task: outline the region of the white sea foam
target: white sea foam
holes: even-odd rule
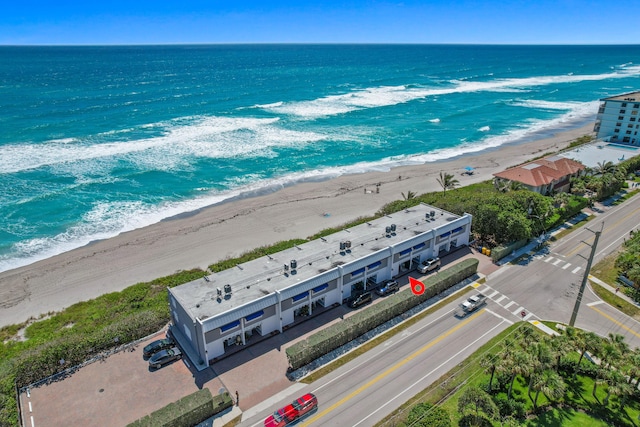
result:
[[[85,245],[93,241],[112,237],[121,233],[156,223],[164,219],[238,197],[249,197],[275,191],[286,186],[301,182],[319,181],[347,174],[355,174],[373,171],[387,171],[394,167],[438,161],[497,147],[507,143],[512,143],[549,135],[553,132],[593,120],[598,102],[591,103],[576,103],[571,110],[557,118],[544,121],[533,121],[520,128],[514,129],[501,135],[491,136],[478,141],[464,143],[457,147],[435,150],[416,155],[398,156],[374,162],[361,162],[349,165],[294,173],[268,180],[263,180],[249,174],[238,178],[230,184],[234,189],[225,192],[209,191],[204,188],[197,189],[203,193],[195,198],[177,202],[166,202],[159,205],[151,205],[140,202],[105,202],[97,203],[90,212],[85,215],[80,223],[57,235],[49,238],[34,239],[16,244],[13,249],[13,254],[0,259],[0,271],[20,267]],[[179,126],[173,131],[187,138],[191,131]],[[224,127],[232,132],[237,128],[227,122]],[[260,128],[265,124],[255,121],[254,125]],[[297,142],[298,135],[291,135]]]
[[[490,126],[484,126],[480,128],[479,127],[478,131],[483,132],[488,132],[490,130]]]
[[[179,165],[184,167],[190,161],[184,156],[223,158],[251,155],[269,155],[269,150],[276,146],[290,146],[323,140],[326,136],[314,132],[292,130],[277,126],[279,118],[250,118],[199,117],[195,118],[181,118],[163,125],[165,132],[163,136],[117,142],[96,143],[92,140],[82,141],[53,140],[43,144],[19,144],[0,146],[0,173],[11,173],[45,167],[64,168],[74,167],[83,162],[94,164],[122,158],[162,170],[169,170]]]
[[[485,81],[450,80],[451,87],[441,88],[416,87],[412,85],[372,87],[353,91],[344,94],[332,95],[307,101],[279,102],[267,105],[262,108],[268,111],[309,119],[348,113],[356,110],[396,105],[422,98],[457,93],[466,93],[486,91],[497,92],[527,92],[529,88],[556,84],[624,78],[640,75],[640,66],[624,65],[616,68],[610,73],[590,75],[581,75],[571,74],[547,76],[537,76],[524,78],[497,79]]]
[[[442,121],[438,118],[433,118],[435,119],[430,119],[429,122],[434,123],[439,123]]]

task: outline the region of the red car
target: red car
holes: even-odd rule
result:
[[[303,416],[317,407],[317,399],[315,395],[308,393],[297,399],[292,403],[276,411],[265,420],[264,423],[265,427],[283,427]]]

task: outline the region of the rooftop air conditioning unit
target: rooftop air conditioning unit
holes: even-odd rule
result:
[[[348,249],[351,247],[351,241],[347,241],[343,242],[345,243],[345,248]]]
[[[343,241],[342,240],[339,244],[340,250],[343,251],[344,251],[346,247],[346,243]]]
[[[291,260],[290,262],[290,266],[292,270],[295,270],[297,267],[297,261],[295,260]]]
[[[391,224],[390,228],[392,232],[395,232],[396,230],[396,224]]]
[[[226,284],[225,286],[224,284],[224,289],[225,293],[231,293],[231,286],[230,284]]]

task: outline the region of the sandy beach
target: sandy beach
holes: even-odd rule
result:
[[[0,326],[22,322],[45,313],[61,310],[77,302],[94,298],[105,293],[121,290],[132,284],[168,275],[177,271],[198,267],[206,269],[208,265],[225,258],[236,256],[254,248],[293,238],[305,238],[325,228],[339,226],[359,217],[375,214],[384,204],[402,198],[401,193],[411,191],[417,194],[441,190],[436,180],[441,170],[455,175],[461,185],[492,179],[492,174],[546,153],[561,150],[577,137],[592,133],[593,125],[589,125],[532,142],[505,145],[499,148],[435,163],[395,168],[390,171],[348,175],[321,182],[299,184],[265,195],[227,202],[111,238],[20,268],[0,273]],[[461,175],[467,165],[475,168],[475,175]]]

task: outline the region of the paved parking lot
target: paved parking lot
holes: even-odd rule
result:
[[[214,395],[226,388],[233,396],[237,390],[240,397],[240,410],[246,410],[289,388],[292,384],[285,376],[288,364],[285,352],[285,348],[326,326],[355,312],[343,305],[328,310],[278,334],[217,362],[211,367],[200,372],[193,370],[182,359],[152,372],[142,356],[142,348],[153,340],[163,337],[163,332],[136,345],[132,351],[126,350],[115,354],[103,360],[85,366],[66,379],[36,388],[21,394],[22,415],[25,427],[54,426],[123,426],[206,386]],[[471,256],[480,258],[479,271],[487,275],[497,268],[488,258],[465,248],[443,259],[443,266]],[[398,279],[402,287],[407,286],[408,277],[404,276]]]
[[[21,395],[22,416],[26,427],[55,426],[124,426],[191,393],[198,390],[197,380],[184,362],[179,360],[158,370],[151,371],[142,356],[142,348],[150,342],[165,335],[159,334],[131,348],[115,354],[101,361],[90,364],[82,368],[64,380],[41,386]],[[215,395],[221,386],[218,379],[206,378],[206,385]]]

